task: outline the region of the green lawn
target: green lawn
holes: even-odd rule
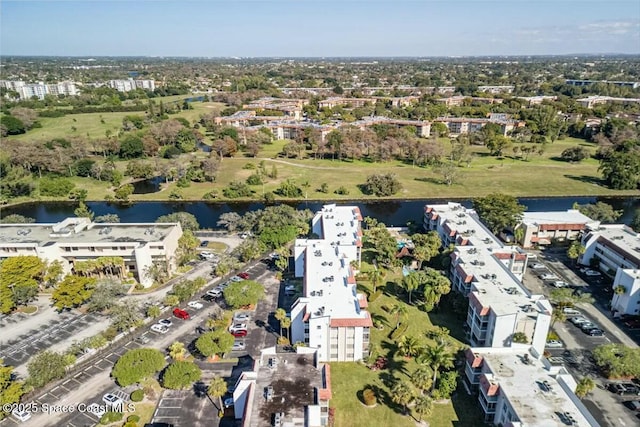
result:
[[[374,427],[399,426],[415,426],[415,421],[411,416],[403,415],[402,410],[390,400],[390,387],[396,379],[409,380],[412,372],[419,366],[414,360],[395,355],[395,344],[387,337],[395,325],[395,317],[383,309],[397,303],[406,305],[408,309],[407,321],[409,325],[406,335],[415,337],[427,344],[433,342],[425,336],[425,332],[435,325],[444,326],[452,330],[461,329],[460,322],[448,316],[429,314],[405,303],[405,296],[395,297],[395,290],[389,281],[398,280],[401,275],[397,272],[388,276],[384,294],[368,306],[374,320],[382,321],[385,326],[383,331],[371,328],[371,347],[388,357],[390,370],[372,371],[361,363],[331,363],[332,397],[330,404],[335,410],[335,426],[369,426]],[[451,403],[434,405],[433,413],[427,420],[431,426],[476,426],[483,425],[480,410],[476,403],[476,399],[468,396],[461,386],[454,396]],[[378,397],[379,404],[374,408],[366,408],[361,403],[356,394],[370,385],[382,391]],[[367,293],[371,290],[366,282],[359,282],[359,287]],[[462,348],[464,343],[451,338],[451,346]]]

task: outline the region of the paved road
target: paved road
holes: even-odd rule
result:
[[[578,307],[583,314],[600,326],[607,334],[603,337],[591,337],[583,333],[580,329],[569,322],[556,322],[553,328],[563,342],[565,347],[561,349],[547,349],[551,354],[550,361],[554,364],[561,364],[567,367],[577,381],[583,377],[588,376],[596,380],[597,388],[582,401],[592,414],[603,427],[638,426],[638,420],[633,412],[623,406],[621,402],[629,399],[623,399],[604,388],[608,381],[602,377],[593,362],[591,351],[599,345],[611,343],[620,343],[636,347],[636,343],[629,337],[602,311],[601,307],[605,307],[606,301],[596,296],[597,300],[595,306],[591,304],[583,304]],[[593,281],[589,284],[563,263],[558,255],[539,254],[539,261],[548,266],[550,270],[567,282],[586,292],[590,291],[595,286],[600,286]],[[528,269],[523,282],[527,288],[536,293],[542,293],[548,296],[553,288],[543,283],[532,270]]]

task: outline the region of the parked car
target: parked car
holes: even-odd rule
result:
[[[145,335],[142,335],[135,338],[135,341],[141,344],[147,344],[150,340],[150,338]]]
[[[530,267],[531,268],[535,270],[544,269],[546,269],[546,266],[544,264],[538,263],[533,263],[529,265]]]
[[[158,324],[162,325],[168,328],[168,327],[172,326],[172,322],[170,318],[169,320],[168,318],[166,319],[162,319],[158,321]]]
[[[203,304],[197,301],[190,301],[190,302],[186,304],[191,308],[198,310],[203,308],[204,306]]]
[[[86,407],[86,412],[87,412],[94,415],[99,418],[101,418],[106,412],[106,406],[98,404],[99,403],[92,403]]]
[[[223,293],[223,289],[220,287],[216,287],[206,292],[206,295],[208,295],[214,298],[216,298],[220,297]]]
[[[602,275],[603,274],[598,271],[592,270],[590,269],[588,269],[584,271],[584,273],[585,275],[591,277],[597,277]]]
[[[169,330],[170,329],[166,326],[161,324],[153,324],[150,329],[155,332],[163,334],[167,333]]]
[[[555,280],[550,282],[550,285],[557,288],[563,288],[568,286],[569,285],[565,282],[560,280]]]
[[[12,411],[12,414],[15,418],[21,422],[25,422],[31,418],[32,414],[29,412],[25,410],[21,410],[17,408],[16,409]]]
[[[207,247],[209,245],[209,241],[205,240],[201,242],[200,246],[203,247]]]
[[[587,322],[580,325],[579,324],[580,329],[584,332],[587,332],[593,329],[599,329],[599,327],[595,324],[591,322]]]
[[[182,309],[178,308],[175,308],[173,311],[173,315],[178,318],[185,320],[189,320],[190,318],[190,314],[186,311]]]
[[[242,272],[237,275],[237,276],[245,280],[248,280],[250,277],[248,273],[246,272]]]
[[[640,395],[640,388],[632,383],[610,383],[607,387],[609,390],[619,395]]]
[[[577,326],[584,323],[590,322],[587,318],[583,317],[574,317],[568,320],[570,321],[570,322]]]
[[[285,291],[295,291],[295,285],[291,284],[285,286]]]
[[[547,340],[545,347],[550,348],[562,348],[563,346],[562,342],[558,340],[549,340],[548,342]]]
[[[281,427],[283,423],[284,419],[284,413],[280,412],[276,413],[274,413],[272,417],[272,426],[275,427]]]
[[[235,313],[234,318],[234,322],[245,322],[249,320],[250,320],[251,316],[247,313]]]
[[[640,400],[631,400],[633,401],[628,401],[624,402],[624,405],[628,407],[630,409],[634,411],[640,411]]]
[[[232,332],[238,330],[246,330],[247,328],[247,327],[246,323],[236,323],[229,327],[229,331]]]
[[[217,256],[213,253],[208,251],[202,251],[204,252],[200,252],[200,258],[204,260],[210,260],[215,258]]]
[[[232,347],[232,351],[244,350],[246,347],[246,346],[245,342],[240,340],[236,340],[233,345]]]
[[[120,405],[125,402],[119,397],[111,393],[108,393],[103,396],[103,399],[102,399],[104,403],[110,406],[116,406]]]
[[[239,282],[244,280],[244,279],[238,276],[234,276],[230,278],[231,282]]]
[[[234,283],[230,280],[228,281],[227,281],[218,285],[217,288],[219,288],[223,290],[230,286],[231,283]]]
[[[273,398],[273,387],[271,386],[266,386],[264,392],[264,396],[266,400],[272,400]]]
[[[231,336],[232,335],[237,338],[246,337],[247,335],[247,330],[238,330],[231,332]]]
[[[588,331],[587,332],[588,335],[596,337],[600,337],[605,335],[604,331],[600,329],[596,328]]]
[[[582,313],[574,308],[570,307],[564,307],[562,310],[562,312],[566,315],[578,315],[582,314]]]
[[[540,275],[539,278],[544,281],[551,281],[558,280],[558,278],[555,274],[551,273],[544,273]]]
[[[233,397],[227,397],[229,398],[225,398],[223,402],[224,406],[224,408],[229,408],[232,406],[234,406],[234,402]]]

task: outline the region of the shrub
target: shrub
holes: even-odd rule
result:
[[[243,169],[251,170],[256,169],[256,165],[253,163],[246,163],[243,167]]]
[[[139,402],[143,400],[144,396],[144,391],[141,389],[137,389],[132,392],[130,396],[132,402]]]
[[[343,186],[341,186],[333,192],[336,194],[341,195],[347,195],[349,194],[349,190],[345,187]]]
[[[108,341],[113,341],[117,335],[118,333],[117,329],[113,327],[109,327],[102,333],[103,337]]]
[[[364,403],[368,406],[372,406],[376,403],[377,399],[375,393],[372,389],[368,388],[364,389],[362,394]]]
[[[407,330],[409,325],[406,322],[405,324],[401,323],[398,328],[394,330],[391,334],[390,338],[395,341],[396,340],[400,338]]]
[[[368,302],[371,303],[378,299],[382,294],[383,293],[382,290],[377,290],[377,291],[371,294],[368,298]]]
[[[208,192],[203,195],[203,199],[206,200],[218,199],[218,194],[217,190],[213,190],[213,191]]]
[[[110,411],[108,412],[107,412],[102,416],[100,420],[100,424],[107,425],[115,422],[120,421],[123,419],[123,414],[119,412]]]
[[[246,179],[246,183],[249,185],[259,185],[263,184],[263,182],[260,175],[256,173],[255,173],[251,175]]]
[[[136,422],[140,421],[140,416],[136,415],[137,414],[133,414],[127,417],[127,422]]]
[[[56,197],[67,196],[71,191],[74,188],[75,184],[68,180],[64,178],[42,178],[40,181],[40,194],[43,196],[51,196]]]

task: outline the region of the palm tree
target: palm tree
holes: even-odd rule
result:
[[[433,371],[432,390],[435,386],[440,368],[449,368],[453,367],[453,363],[454,357],[447,345],[443,341],[437,344],[424,347],[417,360],[420,365],[425,364],[430,366]]]
[[[427,417],[431,416],[433,408],[433,402],[431,398],[427,396],[423,395],[422,396],[418,396],[415,402],[415,406],[414,408],[419,417],[418,421],[422,423],[422,418],[426,416]]]
[[[275,313],[274,318],[279,321],[280,329],[280,336],[282,336],[283,321],[286,317],[287,319],[286,311],[282,308],[278,308]]]
[[[625,294],[627,290],[625,286],[621,285],[616,285],[613,289],[613,290],[615,297],[615,301],[612,305],[612,309],[616,310],[615,309],[615,308],[620,297],[620,296]]]
[[[394,305],[393,305],[390,311],[390,314],[395,314],[396,318],[396,324],[395,328],[397,329],[399,326],[401,317],[403,320],[407,318],[408,314],[408,310],[405,304],[396,304]]]
[[[590,293],[575,293],[573,289],[569,288],[561,288],[559,289],[554,289],[551,291],[549,296],[551,301],[561,310],[566,307],[571,307],[582,303],[587,304],[595,302],[593,298]]]
[[[418,352],[420,347],[420,343],[415,337],[409,336],[403,336],[399,339],[398,346],[398,350],[401,355],[409,357],[415,356]]]
[[[558,321],[564,322],[566,320],[566,316],[562,309],[555,309],[557,310],[553,310],[551,318],[552,318],[551,327],[553,327],[557,320]]]
[[[415,370],[411,376],[411,381],[420,391],[422,395],[426,389],[430,389],[432,384],[432,373],[430,368],[426,366],[420,366]]]
[[[381,269],[377,268],[366,273],[373,286],[373,292],[375,293],[377,290],[377,285],[385,279],[386,273]]]
[[[568,249],[567,252],[567,256],[571,259],[576,263],[580,256],[584,254],[586,249],[584,245],[583,245],[578,241],[574,241]]]
[[[391,391],[391,397],[393,402],[403,406],[405,415],[407,412],[407,405],[410,404],[413,399],[414,395],[411,385],[404,381],[398,381],[393,387]]]
[[[575,394],[580,398],[584,398],[587,394],[595,388],[595,384],[594,380],[588,377],[583,377],[578,383],[575,390]]]
[[[285,317],[280,323],[281,327],[287,330],[287,336],[289,340],[290,342],[291,340],[289,329],[291,325],[292,322],[290,318],[289,317]]]
[[[412,292],[418,288],[420,284],[420,278],[418,273],[414,272],[404,277],[402,281],[402,285],[404,289],[408,292],[408,301],[411,305],[411,300]]]
[[[221,412],[223,407],[221,399],[226,393],[227,391],[227,385],[223,378],[219,377],[214,377],[211,382],[207,390],[208,395],[214,398],[218,398],[219,405],[218,408]]]

